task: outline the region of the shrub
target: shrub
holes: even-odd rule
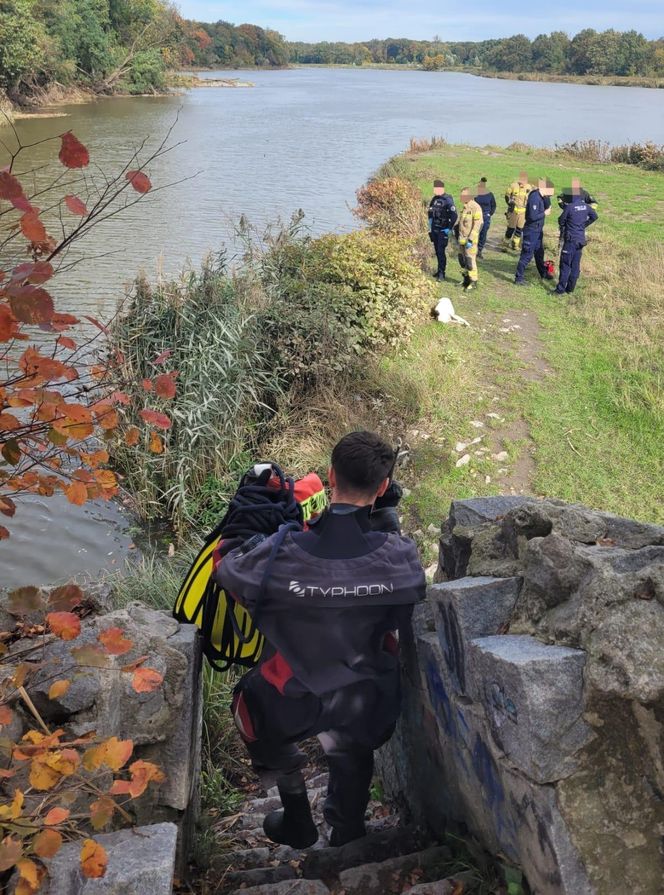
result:
[[[188,518],[187,503],[210,478],[222,479],[233,460],[251,442],[256,426],[267,412],[266,400],[276,400],[276,378],[267,364],[265,343],[256,338],[252,312],[246,301],[247,286],[243,280],[227,274],[223,258],[208,258],[198,273],[191,272],[179,280],[151,286],[144,280],[137,281],[131,305],[112,327],[110,339],[122,356],[122,375],[131,404],[139,406],[144,397],[145,382],[159,370],[164,355],[177,372],[177,392],[170,405],[172,425],[162,438],[144,437],[137,453],[119,445],[116,459],[142,518],[149,520],[169,515],[178,525]],[[130,445],[136,437],[131,427],[122,433]]]
[[[290,385],[297,379],[300,386],[305,382],[312,384],[347,369],[366,355],[398,345],[410,337],[416,321],[433,301],[434,288],[408,254],[399,239],[364,231],[340,236],[326,236],[316,240],[300,241],[283,248],[278,262],[279,274],[271,286],[271,302],[260,322],[262,330],[268,335],[276,366],[287,373]],[[267,265],[276,260],[273,254]]]
[[[368,228],[381,234],[396,236],[407,239],[415,239],[426,230],[426,217],[420,192],[412,183],[397,177],[388,177],[381,179],[372,179],[368,184],[357,191],[358,206],[354,210],[354,214],[367,224]]]

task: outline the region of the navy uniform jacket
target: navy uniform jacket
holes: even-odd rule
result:
[[[437,233],[447,229],[452,229],[457,220],[458,216],[453,197],[446,193],[440,196],[434,196],[429,203],[428,215],[431,225],[431,233]]]
[[[574,242],[581,247],[587,243],[585,230],[597,220],[598,216],[596,211],[591,207],[579,195],[576,200],[566,205],[558,220],[560,231],[560,236],[563,242]]]
[[[535,231],[543,230],[545,219],[545,212],[551,206],[550,197],[543,197],[537,188],[530,192],[527,199],[524,229],[529,229]]]
[[[487,192],[479,195],[475,197],[475,201],[480,205],[483,215],[485,221],[495,213],[496,209],[496,201],[493,192]]]

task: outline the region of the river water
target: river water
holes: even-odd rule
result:
[[[70,128],[90,149],[92,161],[108,172],[121,167],[144,136],[158,142],[179,115],[171,140],[183,143],[158,161],[149,171],[155,185],[185,180],[161,192],[150,194],[137,206],[93,232],[79,251],[92,259],[58,278],[57,295],[59,309],[108,317],[137,271],[175,273],[189,260],[196,264],[206,252],[228,244],[232,256],[234,227],[242,214],[259,229],[301,208],[313,233],[348,230],[355,225],[351,212],[355,191],[384,160],[407,147],[410,137],[444,136],[450,142],[503,145],[518,141],[538,146],[592,138],[612,143],[664,141],[664,90],[495,80],[454,73],[337,69],[297,69],[271,72],[208,72],[201,77],[248,77],[256,87],[231,89],[195,89],[182,96],[113,99],[55,110],[65,117],[24,119],[17,124],[25,142],[31,143]],[[13,537],[0,545],[0,586],[51,582],[81,571],[91,575],[120,561],[130,540],[113,509],[109,535],[108,506],[78,509],[59,499],[30,501],[12,525]],[[44,162],[54,149],[46,143],[32,152],[33,163]]]

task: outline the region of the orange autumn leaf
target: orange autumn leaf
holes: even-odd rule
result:
[[[14,715],[10,707],[6,705],[0,705],[0,726],[4,726],[8,725],[13,721]]]
[[[31,786],[40,791],[47,791],[53,788],[59,781],[62,775],[48,764],[48,754],[42,754],[36,756],[32,759],[29,778]]]
[[[72,339],[64,336],[60,336],[58,340],[58,344],[62,347],[72,350],[76,350],[77,346],[76,342]]]
[[[23,234],[29,241],[37,244],[44,243],[49,239],[43,223],[40,219],[38,214],[35,210],[25,212],[20,219],[20,227]]]
[[[107,740],[89,749],[84,753],[82,761],[85,768],[90,771],[98,770],[103,765],[115,772],[119,771],[131,757],[133,750],[133,740],[120,740],[116,737],[112,737]]]
[[[163,675],[151,668],[140,667],[134,673],[132,679],[132,685],[134,690],[138,693],[150,693],[157,689],[163,681]]]
[[[58,831],[51,829],[45,829],[36,835],[32,844],[33,850],[36,855],[41,858],[51,858],[57,853],[62,845],[63,839],[62,835]]]
[[[142,760],[136,760],[129,768],[131,778],[129,781],[123,780],[115,780],[110,790],[110,795],[128,795],[132,798],[137,798],[143,794],[150,782],[161,783],[166,779],[164,773],[153,763]]]
[[[111,820],[116,807],[114,802],[109,796],[103,796],[90,804],[90,818],[92,825],[95,830],[100,830],[109,824]]]
[[[48,697],[52,700],[58,699],[67,693],[71,685],[71,681],[65,679],[59,680],[53,683],[49,689]]]
[[[111,627],[102,632],[98,635],[98,639],[103,645],[110,655],[122,655],[130,651],[134,647],[134,642],[124,637],[124,631],[118,627]]]
[[[75,481],[65,488],[65,493],[69,502],[77,506],[82,506],[88,501],[88,492],[86,487],[81,481]]]
[[[69,168],[81,168],[89,165],[89,153],[86,147],[70,131],[61,135],[61,148],[59,154],[59,158],[62,164]]]
[[[80,605],[84,601],[84,596],[83,592],[79,586],[74,584],[67,584],[53,589],[49,595],[48,600],[48,605],[55,611],[64,611],[72,609]]]
[[[81,629],[80,619],[71,612],[52,612],[47,614],[46,620],[52,632],[61,639],[66,641],[73,640],[79,636]]]
[[[9,530],[4,526],[0,524],[0,541],[4,540],[9,538],[10,536]]]
[[[150,451],[154,453],[159,454],[163,453],[164,448],[163,441],[157,432],[152,431],[150,434],[150,440],[149,447]]]
[[[91,839],[85,839],[80,854],[80,862],[83,875],[88,878],[102,878],[105,874],[108,862],[108,857],[106,852],[102,845]]]
[[[135,426],[130,426],[125,435],[125,443],[129,446],[135,446],[139,442],[140,436],[140,430]]]
[[[44,868],[28,858],[23,858],[17,862],[16,867],[19,874],[19,879],[15,889],[15,895],[32,895],[39,890],[42,880],[46,872]]]
[[[44,819],[44,825],[51,826],[61,824],[69,818],[70,814],[70,810],[60,807],[55,807],[48,812]]]

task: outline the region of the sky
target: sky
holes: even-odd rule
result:
[[[415,39],[431,39],[435,34],[444,40],[478,40],[524,33],[531,37],[554,30],[563,30],[572,35],[585,28],[627,30],[636,29],[651,39],[664,36],[664,0],[583,0],[556,0],[554,15],[551,0],[532,0],[528,5],[521,0],[476,0],[471,3],[441,3],[439,12],[434,11],[437,4],[428,0],[320,0],[187,0],[175,0],[184,17],[211,22],[221,19],[237,24],[246,22],[280,31],[288,40],[321,41],[361,41],[373,38],[404,37]],[[528,8],[528,15],[524,16],[524,7]]]

